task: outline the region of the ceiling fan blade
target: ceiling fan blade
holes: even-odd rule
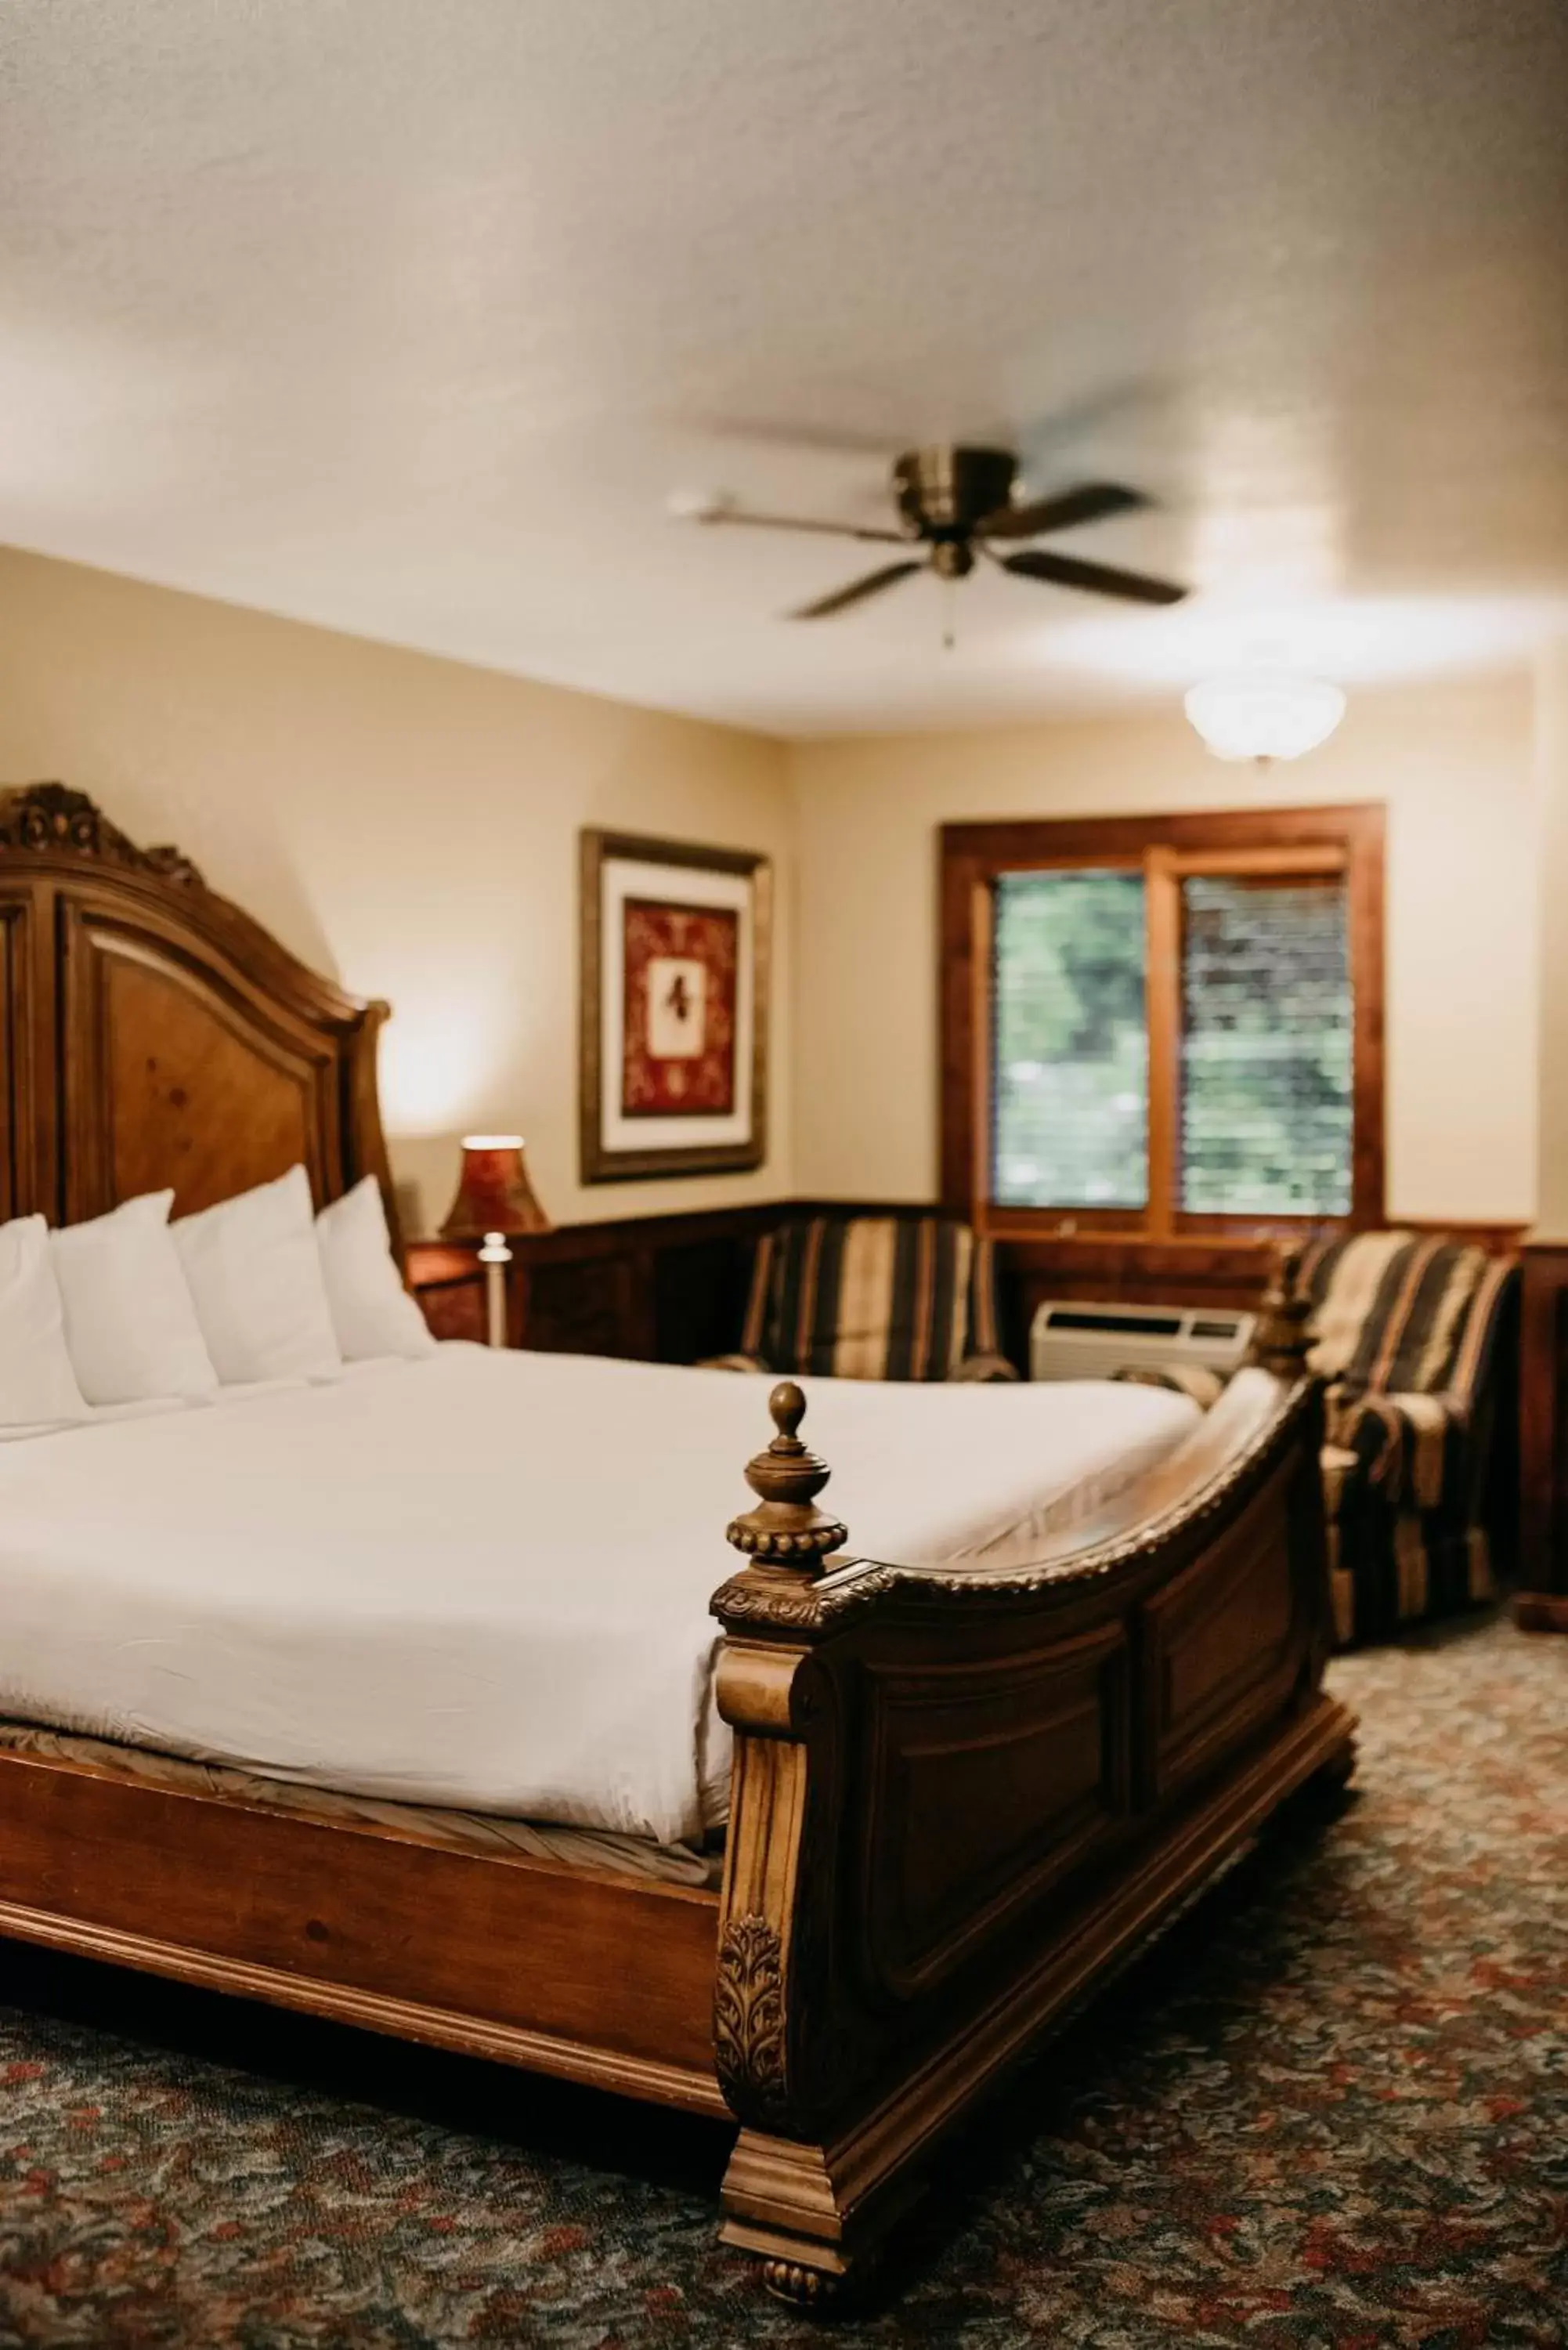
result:
[[[846,587],[824,597],[792,612],[789,617],[797,619],[812,619],[833,616],[877,594],[926,567],[923,558],[892,564],[871,573]]]
[[[848,459],[866,458],[877,459],[884,469],[890,465],[898,451],[911,445],[919,435],[898,429],[875,432],[801,421],[793,423],[775,417],[724,414],[717,416],[691,416],[685,421],[706,437],[767,448],[777,447]]]
[[[691,517],[705,525],[732,525],[840,536],[857,541],[905,546],[911,543],[909,534],[901,531],[857,525],[853,524],[763,514],[719,502]]]
[[[1169,606],[1183,600],[1190,591],[1187,588],[1146,575],[1062,556],[1050,551],[1032,549],[997,559],[1005,571],[1045,582],[1150,605]]]
[[[1003,539],[1026,538],[1080,525],[1118,514],[1146,509],[1152,502],[1141,493],[1114,483],[1088,483],[1055,495],[1002,508],[977,525],[978,536]]]

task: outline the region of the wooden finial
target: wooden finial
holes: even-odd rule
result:
[[[1310,1326],[1314,1308],[1303,1274],[1305,1253],[1298,1243],[1282,1243],[1276,1245],[1269,1285],[1265,1293],[1251,1344],[1251,1361],[1284,1379],[1303,1376],[1313,1338]]]
[[[805,1409],[805,1398],[797,1385],[786,1379],[774,1388],[768,1400],[776,1432],[767,1449],[754,1456],[745,1470],[746,1481],[759,1499],[758,1506],[732,1519],[726,1531],[730,1544],[755,1559],[816,1573],[826,1555],[846,1546],[848,1534],[843,1523],[816,1508],[815,1500],[831,1475],[827,1463],[805,1445],[797,1432]]]

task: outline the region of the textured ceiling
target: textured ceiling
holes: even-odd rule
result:
[[[0,539],[540,677],[790,732],[999,718],[1171,685],[1255,647],[1318,661],[1347,681],[1516,658],[1568,610],[1568,14],[1561,0],[56,0],[0,13]],[[1165,615],[986,577],[961,590],[959,647],[942,653],[936,587],[922,578],[854,617],[807,628],[775,616],[866,567],[863,547],[699,528],[665,512],[672,491],[726,488],[755,502],[876,522],[887,458],[910,440],[1001,437],[1023,446],[1034,486],[1110,471],[1155,491],[1163,511],[1075,534],[1064,548],[1190,576],[1202,595]]]

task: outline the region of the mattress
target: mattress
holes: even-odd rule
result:
[[[0,1716],[366,1797],[545,1821],[672,1843],[695,1838],[723,1814],[730,1751],[711,1698],[717,1635],[708,1599],[736,1562],[722,1540],[726,1518],[747,1500],[742,1464],[769,1434],[763,1382],[726,1373],[448,1345],[421,1360],[374,1367],[340,1380],[100,1422],[0,1448]],[[835,1467],[831,1498],[857,1554],[921,1565],[1008,1556],[1085,1517],[1182,1440],[1199,1417],[1189,1399],[1133,1384],[901,1387],[809,1380],[806,1432]]]

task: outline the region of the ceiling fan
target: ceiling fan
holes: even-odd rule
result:
[[[903,526],[885,529],[752,512],[725,496],[684,508],[696,521],[836,536],[918,549],[794,610],[793,619],[815,620],[846,611],[925,568],[950,583],[969,576],[982,555],[1014,576],[1148,605],[1171,605],[1182,599],[1189,590],[1167,580],[1033,547],[999,553],[1011,542],[1033,539],[1149,505],[1153,502],[1135,490],[1112,483],[1088,483],[1040,499],[1014,502],[1017,461],[1012,452],[992,448],[943,445],[909,451],[894,462],[890,484]]]

